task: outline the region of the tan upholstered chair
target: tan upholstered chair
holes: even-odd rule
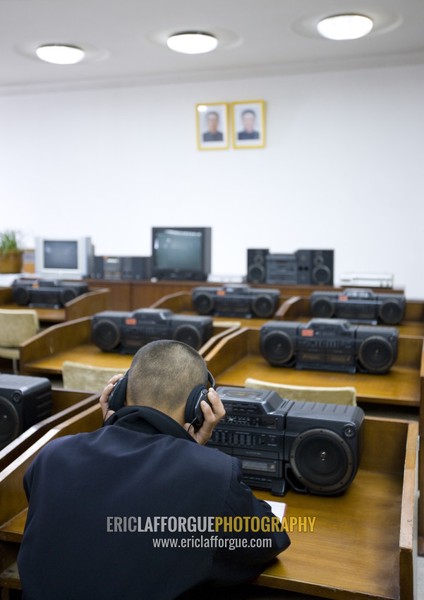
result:
[[[19,345],[34,336],[39,330],[39,321],[38,316],[35,310],[27,309],[0,309],[0,357],[13,360],[13,372],[18,373],[18,362],[20,355]]]
[[[245,388],[266,389],[276,391],[279,395],[289,400],[340,404],[356,406],[356,391],[354,387],[322,387],[304,386],[290,385],[259,380],[252,378],[247,378],[244,383]]]
[[[112,368],[95,366],[87,364],[70,361],[64,361],[62,368],[63,385],[65,389],[86,391],[95,393],[102,391],[112,376],[118,374],[120,370]]]

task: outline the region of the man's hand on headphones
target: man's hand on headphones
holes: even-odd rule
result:
[[[115,385],[123,376],[122,374],[117,374],[112,377],[109,381],[105,388],[104,388],[99,400],[100,405],[102,410],[103,417],[103,421],[105,421],[115,412],[109,409],[109,397]]]
[[[204,421],[202,425],[195,433],[192,426],[188,423],[185,424],[185,428],[199,444],[206,444],[211,437],[213,430],[218,423],[225,415],[225,408],[217,392],[213,388],[209,388],[208,393],[208,399],[210,406],[204,399],[201,403],[201,407],[204,417]]]

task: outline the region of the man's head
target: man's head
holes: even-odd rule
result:
[[[219,121],[219,116],[218,112],[214,111],[209,111],[206,116],[206,120],[208,131],[211,133],[216,133],[218,129]]]
[[[243,125],[244,130],[248,132],[248,133],[252,133],[254,129],[256,117],[256,115],[254,111],[250,109],[246,109],[241,113],[241,117]]]
[[[148,344],[140,348],[134,356],[128,376],[127,401],[128,405],[140,405],[153,407],[171,416],[180,422],[183,417],[184,409],[188,397],[193,388],[201,384],[209,388],[207,367],[203,359],[196,350],[183,343],[169,340],[160,340]]]

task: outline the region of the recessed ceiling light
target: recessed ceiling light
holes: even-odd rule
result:
[[[341,15],[337,15],[325,18],[320,21],[317,26],[318,32],[324,37],[334,40],[351,40],[360,38],[370,33],[373,27],[373,23],[372,19],[364,15],[350,14],[345,14]]]
[[[170,49],[174,51],[189,54],[199,54],[214,51],[218,44],[218,41],[216,37],[211,34],[202,32],[191,31],[187,32],[183,32],[174,34],[169,37],[167,41],[167,44]]]
[[[58,44],[47,44],[37,48],[36,51],[37,57],[46,62],[63,65],[75,64],[83,60],[85,53],[81,48],[74,46]]]

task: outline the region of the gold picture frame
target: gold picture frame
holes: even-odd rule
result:
[[[200,103],[196,105],[196,124],[197,146],[199,150],[225,150],[229,148],[229,110],[228,103],[222,102],[215,102],[213,103]]]
[[[241,149],[264,148],[266,140],[266,117],[265,110],[266,106],[264,100],[253,100],[251,101],[240,101],[231,103],[232,139],[232,144],[235,149]]]

